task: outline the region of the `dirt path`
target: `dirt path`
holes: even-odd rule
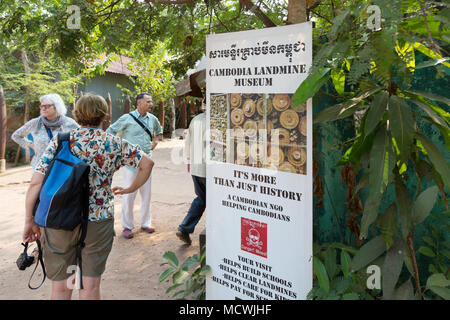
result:
[[[170,285],[169,280],[158,286],[159,275],[167,268],[163,264],[162,255],[169,250],[175,252],[181,262],[187,257],[199,252],[199,244],[198,237],[205,225],[205,217],[202,218],[191,237],[193,241],[191,246],[184,245],[175,235],[178,226],[184,217],[190,204],[194,197],[193,184],[184,164],[173,164],[170,156],[172,149],[183,144],[183,140],[169,140],[160,143],[154,153],[153,158],[156,164],[153,172],[151,209],[152,215],[152,224],[156,228],[156,232],[150,235],[139,231],[139,217],[140,196],[137,196],[134,215],[135,219],[135,238],[127,240],[120,236],[122,230],[120,219],[122,196],[115,197],[115,228],[116,236],[111,253],[108,259],[106,270],[102,277],[102,298],[115,300],[136,299],[171,299],[165,292]],[[15,261],[23,248],[20,244],[23,229],[24,201],[30,178],[31,168],[0,176],[0,299],[48,299],[50,294],[51,281],[47,280],[41,288],[35,291],[28,289],[27,284],[34,265],[25,271],[18,271]],[[114,175],[113,185],[121,185],[122,179],[122,169]],[[42,279],[40,273],[35,276],[35,281]],[[73,299],[78,299],[78,293],[74,291]]]

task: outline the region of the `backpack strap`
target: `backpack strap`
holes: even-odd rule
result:
[[[53,134],[50,128],[48,127],[44,124],[44,126],[47,132],[49,139],[50,140],[54,139],[53,138]]]
[[[36,262],[36,265],[31,276],[30,277],[28,285],[29,288],[33,290],[40,288],[46,279],[46,271],[45,266],[43,260],[42,249],[40,240],[36,240],[37,245],[39,254],[38,255],[38,262]],[[41,265],[43,273],[43,277],[42,281],[39,286],[35,287],[32,287],[30,283],[31,283],[31,280],[39,264]],[[27,243],[23,246],[25,246],[25,251],[23,252],[26,252],[28,245],[28,243]]]
[[[89,210],[89,183],[87,179],[83,189],[84,196],[85,194],[84,201],[85,205],[81,214],[82,214],[80,233],[80,237],[77,246],[76,257],[78,267],[79,265],[80,275],[80,289],[83,289],[82,270],[82,250],[85,246],[85,240],[87,233],[88,224]]]

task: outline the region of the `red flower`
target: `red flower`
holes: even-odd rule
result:
[[[102,182],[101,187],[102,188],[104,188],[108,186],[108,179],[106,179]]]
[[[105,160],[104,156],[100,154],[97,154],[94,158],[95,161],[100,168],[102,168],[104,164]]]

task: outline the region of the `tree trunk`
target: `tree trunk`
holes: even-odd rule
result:
[[[165,112],[164,105],[162,101],[159,102],[158,115],[158,119],[162,128],[163,133],[164,132]]]
[[[187,112],[186,103],[183,98],[183,100],[180,105],[180,128],[186,129],[187,127]]]
[[[307,9],[306,0],[289,0],[288,7],[288,15],[286,24],[292,24],[306,22],[307,20]]]
[[[6,169],[6,164],[5,155],[6,151],[7,129],[7,118],[6,103],[3,91],[3,88],[0,84],[0,173],[4,172]]]
[[[130,112],[131,108],[131,101],[128,95],[127,98],[125,100],[124,105],[124,109],[123,113],[125,114]]]
[[[77,82],[74,86],[73,90],[74,100],[72,104],[72,112],[75,108],[76,103],[77,99],[78,85],[78,84]]]
[[[30,104],[28,95],[29,95],[28,91],[28,87],[25,87],[24,91],[25,95],[25,100],[24,121],[24,125],[29,119],[29,112]],[[30,71],[28,59],[25,49],[21,49],[21,56],[24,68],[25,75],[26,74],[30,74]],[[30,152],[29,148],[25,148],[25,162],[28,163],[30,162]],[[18,162],[20,157],[20,146],[18,146],[18,147],[15,160],[15,166]]]
[[[176,117],[175,102],[173,97],[170,101],[171,119],[171,137],[174,138],[176,126]]]
[[[112,117],[112,103],[109,91],[106,99],[105,99],[107,103],[108,107],[108,113],[105,118],[102,125],[103,130],[105,130],[111,125]]]

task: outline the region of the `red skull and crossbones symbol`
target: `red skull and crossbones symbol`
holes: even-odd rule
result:
[[[248,237],[246,237],[246,238],[248,245],[254,246],[259,248],[261,251],[262,247],[263,241],[260,241],[260,235],[259,231],[253,228],[248,231]]]

